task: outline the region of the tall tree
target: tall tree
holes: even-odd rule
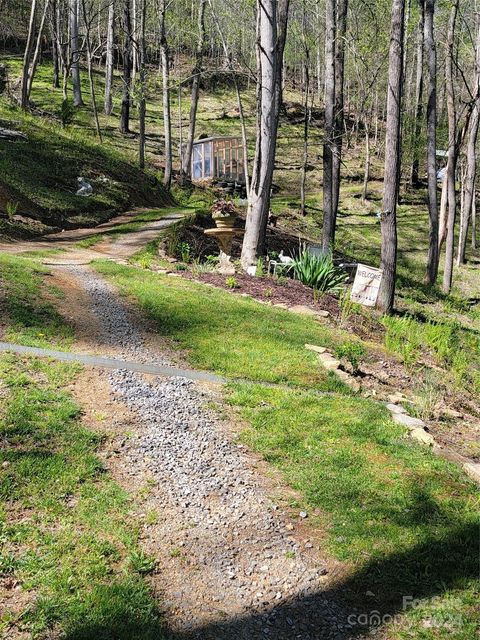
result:
[[[381,216],[381,233],[382,237],[381,252],[381,268],[384,270],[378,298],[378,306],[384,313],[392,313],[394,303],[397,256],[397,235],[396,212],[399,188],[401,143],[401,113],[403,86],[403,60],[405,0],[393,0],[392,4],[388,80],[384,176],[383,212]]]
[[[456,23],[459,5],[459,0],[453,0],[450,14],[447,37],[447,52],[445,64],[445,74],[447,97],[448,123],[448,156],[446,174],[446,195],[448,208],[447,229],[444,272],[443,277],[443,291],[449,294],[452,284],[453,260],[454,256],[454,235],[456,215],[456,201],[455,180],[457,160],[457,119],[454,84],[454,60],[455,56],[454,43]]]
[[[477,170],[477,142],[480,123],[480,11],[475,11],[476,25],[475,62],[474,81],[474,85],[472,93],[472,109],[469,127],[466,154],[466,172],[464,188],[465,194],[460,219],[460,226],[457,256],[457,264],[460,265],[464,263],[466,258],[466,250],[467,236],[469,223],[473,208],[475,195],[475,182]]]
[[[166,0],[160,0],[159,14],[160,22],[160,50],[161,56],[162,78],[163,114],[165,146],[165,158],[164,185],[170,190],[172,175],[172,147],[171,124],[170,87],[170,71],[169,50],[166,35]]]
[[[205,12],[206,0],[199,0],[197,28],[198,32],[198,38],[195,56],[195,66],[192,75],[191,106],[190,105],[189,128],[185,150],[182,160],[182,173],[184,177],[190,176],[192,155],[196,124],[196,119],[203,62],[205,42]]]
[[[78,27],[79,7],[78,0],[69,0],[69,6],[70,40],[69,42],[70,46],[70,63],[72,82],[73,102],[74,106],[83,106],[83,102],[81,86],[79,60],[81,52],[79,46],[79,31]]]
[[[93,7],[89,2],[89,6],[87,9],[87,0],[80,0],[85,28],[85,36],[87,59],[87,66],[89,81],[91,101],[92,110],[94,118],[96,133],[101,143],[102,141],[102,137],[98,115],[96,96],[93,72],[93,53],[91,37],[92,23],[95,16]]]
[[[245,232],[241,257],[243,269],[247,269],[256,264],[257,258],[264,253],[266,229],[270,204],[270,197],[275,157],[281,96],[282,66],[288,20],[289,0],[257,0],[257,105],[256,144]]]
[[[146,71],[145,67],[146,63],[145,59],[146,55],[145,38],[146,6],[146,0],[139,0],[140,24],[138,42],[139,73],[140,77],[139,116],[139,165],[142,170],[145,166],[145,132],[146,110]]]
[[[326,0],[325,37],[325,72],[324,76],[325,88],[325,119],[323,153],[323,226],[322,246],[325,251],[333,246],[336,222],[333,169],[334,163],[335,139],[335,97],[336,93],[335,80],[335,50],[336,28],[336,0]]]
[[[425,48],[427,56],[428,72],[427,132],[427,166],[428,188],[429,230],[429,245],[426,280],[429,285],[433,285],[437,278],[439,258],[439,245],[438,241],[439,231],[439,224],[437,198],[436,142],[437,112],[437,61],[434,28],[435,0],[425,0]]]
[[[123,87],[121,108],[120,121],[120,131],[125,134],[130,132],[130,114],[131,90],[132,50],[132,39],[131,6],[130,0],[124,0],[123,15],[123,74],[122,78],[123,82]]]
[[[34,43],[35,24],[37,5],[37,0],[32,0],[30,11],[30,15],[27,38],[24,54],[22,72],[21,95],[21,105],[22,109],[27,109],[28,105],[28,97],[29,77],[30,61]]]
[[[344,129],[344,92],[345,58],[345,43],[347,28],[348,0],[337,0],[337,13],[335,47],[335,126],[332,178],[334,224],[332,242],[332,246],[335,236],[336,216],[338,211],[340,187],[342,152]]]
[[[412,143],[413,151],[413,155],[410,178],[410,181],[413,186],[418,186],[419,182],[419,162],[420,140],[422,127],[423,105],[423,92],[424,36],[425,0],[418,0],[419,14],[417,33],[416,73],[415,98],[414,108],[413,112],[414,116],[413,137]]]
[[[115,35],[114,31],[115,19],[115,0],[110,0],[108,9],[107,30],[106,55],[105,70],[105,83],[104,106],[104,111],[106,115],[110,115],[112,111],[112,92],[114,63],[114,41]]]

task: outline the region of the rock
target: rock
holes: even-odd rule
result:
[[[410,431],[410,437],[424,444],[431,446],[435,445],[435,440],[432,435],[423,429],[419,428],[415,428]]]
[[[392,416],[393,421],[401,425],[406,427],[411,430],[418,428],[425,428],[425,422],[420,419],[412,417],[405,413],[393,413]]]
[[[408,401],[408,400],[404,394],[400,392],[395,392],[395,393],[388,396],[388,399],[390,403],[394,404],[398,404],[402,402]]]
[[[442,413],[444,417],[455,419],[461,419],[463,418],[463,414],[455,410],[448,407],[446,407],[442,409]]]
[[[322,318],[326,318],[330,316],[330,313],[326,310],[317,310],[316,312],[315,310],[315,315]]]
[[[303,519],[307,518],[308,516],[307,512],[303,511],[302,510],[299,514],[299,517]]]
[[[321,354],[325,353],[328,350],[324,347],[318,346],[317,345],[305,344],[305,348],[308,350]]]
[[[480,463],[464,463],[463,468],[467,475],[473,480],[479,484],[480,484]]]
[[[3,139],[11,141],[24,141],[28,140],[27,136],[21,132],[16,130],[12,130],[0,127],[0,139]]]
[[[299,314],[303,315],[312,316],[312,317],[316,315],[316,312],[310,308],[303,305],[295,305],[291,307],[289,307],[289,311]]]
[[[361,387],[360,383],[352,376],[348,373],[340,369],[333,370],[337,376],[349,387],[356,392],[360,391]]]
[[[322,365],[328,370],[334,370],[338,369],[340,365],[340,361],[334,358],[332,355],[327,352],[319,355],[319,359]]]
[[[392,413],[397,414],[406,414],[406,410],[405,409],[402,405],[398,404],[388,403],[386,406],[388,410]]]
[[[273,305],[274,307],[284,309],[289,309],[288,305],[284,303],[277,303]]]

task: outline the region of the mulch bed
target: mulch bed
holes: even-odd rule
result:
[[[185,277],[202,281],[238,294],[247,294],[257,299],[274,304],[282,303],[290,306],[303,305],[315,310],[325,310],[335,317],[339,314],[338,300],[332,296],[327,294],[315,301],[312,289],[307,287],[298,281],[288,278],[279,282],[277,278],[266,276],[251,276],[244,274],[235,274],[234,278],[237,285],[234,289],[229,287],[226,282],[228,278],[224,275],[216,273],[205,273],[194,275],[190,272],[184,272]]]

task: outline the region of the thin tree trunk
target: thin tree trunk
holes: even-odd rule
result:
[[[106,58],[105,69],[105,84],[104,107],[104,111],[106,115],[110,115],[113,107],[112,100],[113,72],[114,36],[115,14],[115,0],[110,0],[108,15],[107,28]]]
[[[437,110],[436,106],[437,96],[436,76],[437,72],[436,49],[434,34],[434,24],[435,0],[425,0],[425,47],[427,55],[429,82],[429,91],[427,107],[427,165],[428,187],[429,231],[429,245],[426,280],[429,285],[433,285],[437,279],[439,257],[438,234],[439,221],[438,217],[437,194],[436,147],[436,128]]]
[[[474,251],[477,247],[477,213],[476,198],[476,194],[474,190],[474,194],[472,202],[472,229],[471,246]]]
[[[98,113],[95,90],[93,73],[92,58],[91,33],[91,21],[87,13],[85,0],[81,0],[81,4],[86,33],[87,63],[92,108],[97,136],[102,143],[102,136],[98,117]]]
[[[412,186],[418,186],[419,182],[419,152],[423,113],[423,69],[424,29],[425,7],[425,0],[418,0],[420,16],[418,24],[417,41],[416,80],[413,137],[412,143],[413,149],[413,156],[410,179]]]
[[[336,5],[335,0],[326,0],[325,43],[325,124],[323,150],[323,229],[322,246],[324,250],[332,248],[334,241],[336,218],[336,213],[334,208],[333,173],[333,164],[335,129],[335,50],[336,24]]]
[[[139,167],[144,170],[145,164],[145,129],[146,107],[145,56],[145,31],[146,9],[146,0],[139,0],[140,4],[140,17],[139,52],[139,64],[140,86],[139,113]]]
[[[370,129],[368,121],[365,124],[365,146],[366,150],[365,155],[365,161],[364,176],[362,194],[362,200],[364,204],[367,202],[368,196],[368,188],[370,177],[370,164],[371,160],[370,143]]]
[[[199,93],[205,42],[205,10],[206,0],[199,0],[198,13],[198,39],[195,60],[195,67],[193,71],[189,125],[189,129],[185,151],[182,162],[182,171],[183,177],[189,177],[191,173],[191,162],[196,124],[196,117],[198,105]]]
[[[473,200],[475,196],[476,160],[477,160],[476,147],[480,122],[480,16],[478,12],[476,15],[477,25],[476,24],[477,32],[475,49],[476,49],[475,79],[474,86],[474,99],[469,129],[469,134],[466,153],[466,160],[465,195],[460,220],[460,228],[458,245],[457,260],[458,265],[465,263],[465,259],[468,229],[469,222],[472,212]]]
[[[21,106],[25,111],[28,107],[28,92],[29,78],[30,60],[33,47],[35,26],[35,18],[36,14],[37,0],[32,0],[27,38],[24,54],[22,72],[21,95]]]
[[[401,113],[403,85],[403,60],[404,26],[405,0],[393,0],[392,5],[388,81],[385,152],[383,209],[381,220],[381,233],[382,237],[381,252],[381,268],[384,270],[378,298],[378,306],[384,313],[391,313],[394,305],[397,255],[397,234],[396,215],[399,187],[399,174],[401,147],[400,131],[401,127]]]
[[[247,269],[256,263],[258,257],[264,253],[266,229],[270,204],[270,196],[275,157],[281,96],[282,69],[281,68],[286,35],[289,5],[289,0],[257,0],[257,134],[255,155],[244,239],[241,258],[243,268]]]
[[[172,148],[171,125],[170,90],[169,84],[170,82],[170,69],[168,43],[167,44],[165,23],[166,17],[166,0],[160,0],[160,47],[162,71],[162,82],[163,110],[165,149],[165,157],[164,184],[167,189],[170,189],[172,176]],[[181,88],[179,88],[179,95],[181,95]]]
[[[79,65],[80,53],[78,39],[78,19],[79,11],[78,0],[69,0],[70,35],[70,46],[71,68],[72,81],[73,103],[75,107],[83,106],[83,102],[81,89],[80,72]]]
[[[49,8],[50,0],[45,0],[44,9],[42,15],[41,21],[39,27],[37,37],[36,44],[29,70],[28,77],[27,101],[29,100],[32,88],[34,78],[38,63],[41,50],[42,39],[45,22],[47,14]]]
[[[61,56],[59,50],[60,40],[56,25],[57,23],[58,0],[51,0],[50,26],[52,46],[51,46],[53,66],[53,73],[52,84],[53,88],[60,88],[60,64]]]
[[[342,150],[344,127],[344,79],[345,57],[345,43],[347,22],[348,4],[348,0],[337,0],[337,23],[335,43],[335,130],[333,160],[332,175],[333,207],[335,222],[339,203]],[[332,245],[333,245],[335,234],[335,227],[333,230]]]
[[[124,0],[123,23],[124,40],[123,57],[123,88],[120,121],[120,132],[125,134],[130,132],[130,114],[131,92],[131,64],[132,42],[132,31],[130,5],[130,0]]]
[[[446,187],[448,207],[448,216],[446,228],[446,243],[445,262],[443,278],[443,291],[448,294],[451,290],[454,252],[454,234],[456,215],[456,202],[455,181],[457,157],[457,146],[456,142],[457,134],[457,118],[455,102],[453,70],[454,64],[454,42],[456,22],[459,4],[459,0],[453,0],[450,15],[447,38],[447,50],[445,75],[447,96],[448,124],[448,157],[446,173]],[[443,230],[441,225],[440,230],[439,246],[441,246]]]
[[[301,174],[300,189],[300,212],[304,217],[306,214],[306,177],[308,161],[308,139],[310,115],[309,106],[310,83],[309,68],[309,51],[307,46],[305,43],[305,59],[304,64],[305,70],[304,109],[303,154],[303,158]]]

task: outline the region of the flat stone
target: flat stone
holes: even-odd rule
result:
[[[328,350],[324,347],[310,344],[305,344],[305,348],[308,350],[321,354],[325,353]]]
[[[397,423],[410,429],[425,428],[425,422],[420,419],[412,417],[405,413],[393,413],[392,416],[393,421]]]
[[[328,311],[324,310],[317,310],[316,312],[315,310],[315,315],[319,317],[326,318],[330,316],[330,314]]]
[[[388,403],[386,406],[388,410],[392,413],[397,414],[406,414],[406,410],[405,409],[402,405],[398,404]]]
[[[338,377],[353,390],[357,392],[361,390],[361,386],[357,380],[352,376],[346,372],[340,369],[336,369],[335,372]]]
[[[336,359],[328,353],[322,353],[324,354],[319,354],[319,359],[322,365],[328,370],[336,370],[338,369],[340,365],[340,361]]]
[[[288,305],[284,303],[277,303],[273,305],[274,307],[284,309],[289,309]]]
[[[289,307],[289,311],[302,315],[313,316],[317,315],[317,312],[303,305],[295,305],[291,307]]]
[[[419,428],[415,428],[410,431],[410,437],[424,444],[431,446],[435,445],[435,440],[432,435],[423,429]]]
[[[464,463],[463,468],[467,475],[473,480],[479,484],[480,484],[480,463]]]
[[[388,396],[388,399],[390,403],[394,404],[398,404],[405,401],[409,401],[408,400],[404,394],[400,392],[396,392],[393,394]]]

